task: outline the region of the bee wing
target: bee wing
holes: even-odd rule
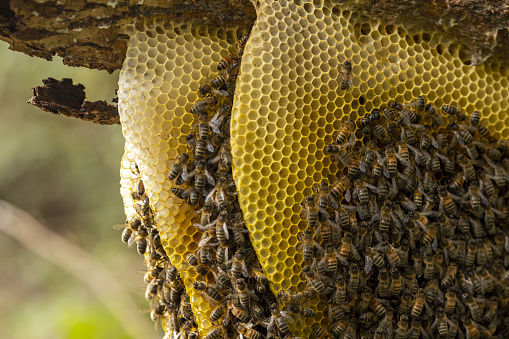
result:
[[[135,244],[136,237],[134,232],[133,232],[128,240],[128,247],[130,248],[134,246]]]
[[[302,252],[303,248],[303,243],[301,242],[296,245],[296,249],[298,252]]]
[[[209,225],[207,225],[205,226],[199,223],[194,223],[193,226],[195,226],[198,230],[203,231],[205,231],[209,229]]]
[[[225,261],[228,262],[228,259],[229,247],[227,247],[224,249],[225,253]]]
[[[346,202],[350,202],[351,198],[350,190],[347,188],[344,193],[344,198],[348,201]]]
[[[390,178],[390,175],[388,169],[386,165],[383,165],[383,172],[384,176],[387,176],[385,177]]]
[[[354,257],[358,260],[361,260],[361,257],[358,252],[355,246],[352,243],[351,248],[351,252]]]
[[[378,214],[374,214],[371,219],[372,222],[380,220],[381,214],[382,213],[376,213]]]
[[[226,222],[224,222],[223,225],[223,227],[226,239],[229,239],[229,234]]]
[[[274,322],[275,324],[274,318],[275,317],[271,316],[261,323],[261,325],[266,327],[267,329],[267,333],[271,333],[273,330]]]
[[[342,265],[347,266],[349,265],[349,263],[347,259],[338,254],[337,256],[339,261]]]
[[[210,201],[214,195],[215,191],[216,193],[216,188],[212,189],[206,197],[205,200],[205,202]]]
[[[373,262],[372,258],[366,255],[365,258],[365,272],[368,273],[370,272],[372,268],[374,263]]]
[[[256,295],[254,291],[248,290],[248,292],[251,298],[257,302],[260,300],[258,296]]]
[[[118,230],[122,230],[127,227],[129,226],[125,223],[123,224],[116,224],[112,226],[113,229]]]
[[[418,157],[422,154],[421,153],[418,149],[411,145],[407,145],[408,149],[412,151],[415,155],[417,157]]]
[[[216,184],[214,179],[212,175],[206,170],[205,171],[205,175],[210,185],[215,186],[215,184]]]
[[[358,195],[358,190],[356,187],[353,191],[352,196],[355,200],[356,199]]]
[[[359,165],[359,169],[363,172],[365,173],[366,171],[366,165],[364,161],[360,161]]]
[[[349,76],[349,80],[348,83],[349,87],[353,87],[353,83],[352,78],[353,77]]]
[[[186,164],[182,165],[182,173],[180,174],[181,178],[185,181],[189,178],[189,174],[188,169]]]
[[[304,209],[300,211],[300,215],[301,219],[306,220],[307,220],[308,215],[307,213],[307,209]]]
[[[212,92],[215,94],[222,96],[228,97],[227,96],[230,94],[227,91],[223,90],[213,90]]]
[[[334,230],[338,233],[341,233],[342,231],[342,230],[341,226],[337,223],[333,221],[330,219],[327,220],[327,221],[333,230]]]
[[[436,114],[433,115],[433,122],[439,126],[443,126],[443,123],[442,116],[437,110]]]
[[[365,183],[366,187],[368,187],[373,193],[378,194],[379,192],[378,188],[375,186],[368,183]]]
[[[186,180],[191,178],[195,175],[196,169],[194,169],[190,172],[187,171],[187,167],[186,165],[186,169],[184,173],[184,170],[181,175],[182,179]],[[185,172],[185,175],[184,174]]]
[[[436,252],[438,248],[438,237],[436,236],[434,236],[432,244],[432,249]]]
[[[198,245],[199,247],[203,247],[212,237],[211,236],[207,234],[204,238],[201,239]]]
[[[209,139],[208,141],[207,139],[207,150],[210,152],[214,152],[214,147]]]
[[[318,222],[316,227],[315,225],[315,238],[319,238],[317,237],[319,236],[321,232],[322,226],[321,222]]]
[[[294,323],[296,321],[287,313],[289,312],[284,311],[280,311],[281,315],[290,323]]]
[[[324,209],[323,208],[319,208],[319,210],[323,217],[328,218],[330,218],[330,214]]]
[[[328,199],[332,208],[335,210],[338,210],[339,209],[339,205],[337,201],[336,202],[335,198],[330,195],[329,195]]]
[[[246,264],[244,260],[242,262],[242,273],[247,279],[249,276],[249,272]]]
[[[420,170],[416,165],[414,168],[415,169],[415,173],[418,178],[419,179],[423,179],[422,178],[422,174]],[[422,184],[421,184],[420,180],[419,181],[419,187],[420,185],[422,189]]]

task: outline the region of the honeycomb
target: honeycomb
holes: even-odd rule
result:
[[[172,185],[166,176],[178,154],[186,150],[185,135],[191,132],[193,117],[189,111],[192,105],[198,98],[196,91],[205,77],[209,76],[212,64],[217,65],[232,42],[237,39],[237,29],[230,29],[225,33],[219,29],[211,30],[201,27],[153,22],[139,24],[127,27],[126,31],[131,36],[123,69],[119,77],[119,110],[123,133],[126,140],[124,157],[121,172],[121,194],[123,198],[127,217],[129,218],[135,215],[131,194],[134,186],[131,163],[137,163],[154,213],[154,221],[161,234],[163,244],[171,261],[179,270],[193,305],[193,309],[203,332],[211,326],[209,319],[210,306],[191,286],[198,275],[194,271],[190,270],[183,257],[186,252],[196,250],[200,235],[190,221],[195,215],[195,210],[170,193]]]
[[[359,17],[340,6],[321,1],[269,1],[256,1],[257,19],[245,50],[233,108],[231,133],[234,175],[239,192],[239,201],[258,256],[274,291],[283,290],[303,291],[307,283],[301,276],[302,255],[297,250],[297,234],[306,228],[306,223],[299,218],[300,204],[304,197],[312,193],[311,186],[327,177],[333,183],[337,168],[324,153],[324,147],[333,141],[331,136],[340,128],[340,121],[347,118],[355,119],[376,108],[394,101],[409,102],[421,95],[439,107],[445,104],[452,104],[470,112],[476,110],[481,111],[488,128],[497,131],[504,139],[509,136],[509,117],[504,113],[508,107],[508,85],[507,70],[499,64],[487,64],[474,67],[464,65],[460,59],[460,48],[445,37],[429,32],[418,32],[409,27],[381,23],[377,21]],[[339,88],[341,65],[346,59],[353,63],[352,87],[344,91]],[[315,320],[311,319],[305,322],[310,328]],[[322,303],[317,306],[321,311],[326,306]]]
[[[321,1],[256,1],[257,18],[244,52],[232,111],[231,138],[234,176],[238,190],[238,196],[253,245],[274,292],[281,290],[303,291],[306,285],[301,273],[303,258],[297,247],[297,234],[306,228],[306,223],[299,218],[300,202],[311,193],[311,186],[326,177],[332,183],[338,169],[323,150],[346,117],[354,119],[373,109],[394,101],[409,102],[421,94],[436,105],[451,104],[468,111],[480,110],[489,128],[505,138],[509,136],[509,117],[500,114],[508,109],[508,71],[500,64],[488,64],[472,67],[461,62],[461,48],[445,36],[359,17],[341,6]],[[126,146],[121,172],[122,193],[127,216],[133,215],[131,163],[135,162],[138,166],[155,214],[155,221],[170,259],[180,270],[203,334],[210,328],[209,305],[191,286],[198,274],[188,268],[183,257],[187,251],[195,251],[200,235],[190,222],[196,212],[170,194],[171,186],[167,174],[178,154],[186,150],[184,136],[191,131],[193,118],[189,110],[198,97],[196,90],[232,44],[246,30],[233,28],[226,31],[173,23],[150,22],[127,27],[130,38],[127,54],[119,81],[119,109]],[[342,91],[339,85],[342,63],[352,61],[352,87]],[[327,326],[324,316],[325,303],[314,305],[319,312],[315,319],[306,319],[303,335],[307,336],[315,323]]]

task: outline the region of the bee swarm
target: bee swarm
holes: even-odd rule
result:
[[[346,120],[335,136],[335,142],[325,147],[340,169],[337,179],[330,187],[326,180],[312,187],[316,193],[305,198],[301,217],[307,220],[308,228],[300,234],[304,263],[303,274],[307,281],[307,292],[327,301],[331,325],[327,328],[313,327],[316,337],[343,337],[409,338],[466,337],[475,338],[508,335],[509,272],[505,268],[509,263],[509,236],[503,226],[509,219],[508,189],[509,181],[509,142],[496,139],[484,125],[480,113],[465,114],[461,109],[448,105],[437,108],[420,96],[414,101],[402,104],[395,101],[390,107],[376,109],[355,121]]]
[[[506,246],[502,226],[506,219],[506,145],[488,134],[495,127],[504,138],[509,131],[499,117],[507,108],[507,72],[499,65],[483,65],[474,69],[461,64],[454,46],[437,35],[409,32],[405,28],[356,17],[354,13],[326,2],[259,1],[258,19],[247,41],[240,65],[237,41],[248,33],[242,30],[218,31],[177,24],[144,24],[130,30],[131,41],[119,84],[119,105],[127,149],[122,166],[122,192],[129,221],[138,215],[131,193],[138,179],[132,176],[131,164],[137,163],[168,260],[177,268],[187,291],[200,333],[203,337],[281,338],[294,335],[319,337],[451,337],[471,336],[505,333]],[[170,325],[164,318],[169,335],[185,332],[174,323]],[[160,280],[169,271],[164,264]]]

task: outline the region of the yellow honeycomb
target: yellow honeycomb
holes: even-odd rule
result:
[[[509,117],[507,113],[509,92],[507,70],[498,64],[471,66],[465,65],[460,58],[460,48],[443,36],[427,32],[418,32],[409,27],[383,24],[377,21],[359,17],[342,6],[322,1],[256,1],[257,20],[245,49],[233,107],[231,128],[234,177],[239,191],[239,201],[257,253],[275,292],[281,289],[304,290],[306,284],[301,275],[302,255],[296,250],[297,234],[306,228],[306,223],[299,218],[300,204],[304,197],[312,193],[311,186],[327,177],[333,183],[337,170],[323,150],[339,127],[340,120],[354,119],[372,110],[395,101],[410,102],[420,95],[438,107],[447,104],[458,106],[467,112],[479,110],[491,130],[497,130],[503,138],[509,137]],[[353,65],[353,86],[344,92],[339,87],[341,64],[348,59]],[[326,324],[319,313],[316,320]],[[309,319],[305,324],[312,325],[315,320]],[[324,303],[319,303],[318,310],[324,309]]]
[[[284,290],[303,291],[306,285],[301,275],[302,256],[297,250],[297,234],[307,226],[299,217],[299,204],[306,195],[310,194],[312,185],[327,177],[332,183],[337,170],[323,150],[339,127],[340,121],[349,118],[354,119],[373,109],[396,101],[408,102],[420,95],[437,106],[448,104],[458,106],[467,112],[480,111],[489,128],[498,131],[503,138],[509,138],[509,117],[502,113],[508,109],[508,72],[501,64],[487,64],[474,67],[465,64],[461,59],[461,47],[441,35],[359,17],[345,7],[322,1],[269,1],[254,1],[258,17],[245,49],[233,107],[231,127],[234,178],[239,192],[238,196],[253,245],[274,291]],[[196,249],[200,235],[190,223],[195,211],[170,194],[171,184],[166,176],[177,155],[186,149],[184,138],[190,131],[193,118],[188,110],[197,99],[196,90],[238,37],[246,33],[246,29],[230,29],[226,32],[198,26],[156,22],[127,27],[127,32],[131,37],[124,66],[119,79],[119,110],[126,142],[126,154],[122,163],[122,190],[127,216],[134,215],[130,194],[133,186],[130,165],[134,160],[138,165],[155,214],[155,220],[170,259],[180,270],[203,334],[211,325],[208,319],[209,305],[190,287],[197,274],[188,270],[182,255]],[[348,59],[353,63],[353,86],[343,92],[339,87],[341,64]],[[326,325],[327,321],[323,316],[325,302],[316,305],[318,312],[317,319],[307,319],[305,333],[308,337],[312,325],[317,322]]]
[[[119,77],[119,110],[123,132],[126,140],[124,157],[121,170],[121,191],[128,219],[135,215],[131,194],[136,181],[133,182],[131,164],[137,164],[154,212],[156,226],[160,232],[163,244],[171,261],[180,271],[202,332],[211,326],[209,319],[210,305],[191,287],[197,276],[196,271],[190,270],[183,257],[186,252],[196,250],[201,235],[192,224],[191,219],[196,215],[195,210],[170,193],[172,185],[167,175],[178,154],[186,151],[185,136],[191,132],[193,117],[189,110],[197,98],[197,89],[225,54],[232,43],[237,41],[237,29],[229,29],[226,33],[217,29],[212,30],[195,26],[153,22],[137,24],[126,28],[130,38],[126,59]],[[239,34],[247,32],[245,28]]]

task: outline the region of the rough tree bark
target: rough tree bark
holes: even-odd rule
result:
[[[127,36],[123,34],[123,27],[137,18],[155,19],[163,18],[188,22],[195,22],[208,26],[216,27],[238,25],[251,25],[257,17],[254,8],[249,0],[144,0],[0,0],[0,39],[9,43],[12,50],[51,60],[54,55],[62,56],[64,64],[71,66],[79,66],[111,72],[121,68],[127,47]],[[428,30],[438,31],[463,45],[461,58],[466,62],[473,65],[484,62],[489,58],[507,61],[509,54],[509,0],[436,0],[430,1],[412,0],[340,0],[332,2],[349,8],[358,15],[377,18],[386,22],[403,23],[409,22]]]

